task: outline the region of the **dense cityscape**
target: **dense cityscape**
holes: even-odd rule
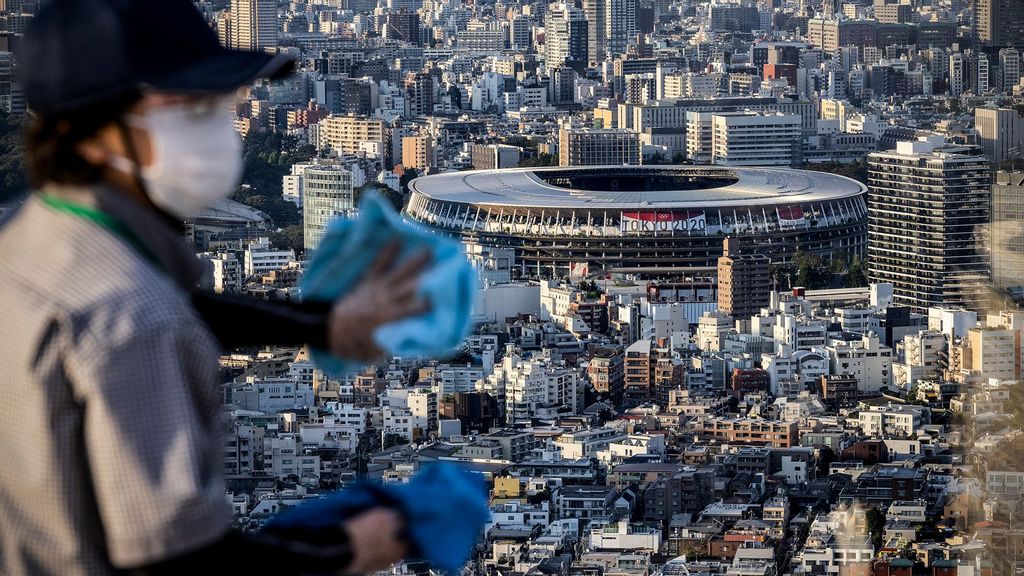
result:
[[[460,241],[477,277],[472,334],[452,358],[392,358],[343,377],[323,373],[307,348],[240,348],[220,355],[227,483],[237,528],[255,533],[276,513],[365,479],[402,484],[431,462],[454,461],[486,478],[492,516],[463,572],[482,575],[633,576],[1010,576],[1024,570],[1024,0],[735,0],[322,0],[204,0],[195,3],[225,47],[286,54],[297,62],[293,75],[244,88],[234,104],[235,128],[245,141],[245,174],[233,196],[187,219],[186,232],[213,292],[301,301],[300,279],[332,219],[355,216],[366,195],[381,194],[410,222]],[[18,81],[18,45],[40,2],[0,0],[0,207],[27,189],[18,139],[27,104]],[[393,574],[426,574],[428,565],[408,559],[388,570]]]

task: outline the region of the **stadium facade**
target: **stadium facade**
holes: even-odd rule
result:
[[[524,168],[447,173],[418,178],[410,184],[411,197],[405,210],[406,217],[469,242],[487,246],[513,247],[523,275],[550,276],[631,273],[647,277],[708,272],[715,269],[725,236],[741,237],[750,250],[766,255],[776,264],[787,263],[797,251],[829,258],[864,254],[867,230],[866,187],[855,180],[832,174],[783,168],[752,168],[709,166],[600,166],[594,167]]]

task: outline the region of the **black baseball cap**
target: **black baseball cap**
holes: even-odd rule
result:
[[[91,108],[145,89],[184,94],[212,94],[229,92],[258,78],[277,78],[292,72],[293,61],[285,55],[225,49],[221,46],[216,35],[190,0],[51,0],[31,21],[17,55],[19,72],[29,109],[38,114],[64,114]]]

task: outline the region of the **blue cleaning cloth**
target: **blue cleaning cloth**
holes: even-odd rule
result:
[[[358,282],[383,248],[397,240],[400,244],[400,261],[426,248],[433,256],[428,268],[421,276],[418,293],[429,301],[431,308],[424,314],[379,327],[374,334],[374,339],[379,348],[391,355],[405,357],[434,357],[446,355],[461,344],[471,329],[470,317],[475,290],[475,275],[458,242],[404,221],[383,198],[371,192],[360,202],[359,217],[339,219],[330,224],[300,284],[304,298],[332,301],[345,293]],[[314,349],[311,354],[318,366],[330,375],[338,377],[357,371],[362,363],[333,356],[324,351]]]
[[[452,464],[439,462],[428,466],[407,484],[389,485],[362,483],[327,497],[284,510],[267,523],[263,530],[285,532],[290,528],[306,529],[333,526],[374,506],[396,506],[405,518],[407,536],[410,546],[410,557],[426,560],[435,568],[453,573],[461,569],[468,559],[475,543],[489,517],[485,485],[481,476],[467,471]]]

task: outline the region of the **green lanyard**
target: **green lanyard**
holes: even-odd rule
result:
[[[41,194],[40,198],[44,204],[57,211],[90,221],[119,237],[131,246],[142,256],[148,260],[155,266],[162,270],[166,270],[150,249],[129,228],[109,214],[93,207],[73,202],[47,194]]]

